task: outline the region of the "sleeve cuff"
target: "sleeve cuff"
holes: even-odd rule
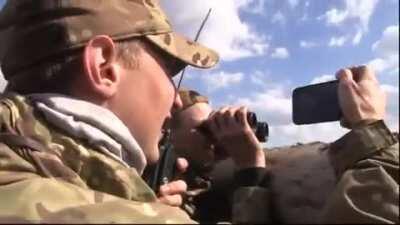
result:
[[[374,153],[386,148],[394,144],[398,141],[390,131],[382,120],[365,126],[354,129],[338,140],[330,145],[329,155],[337,176],[339,176],[346,170],[352,166],[359,161],[368,157]]]

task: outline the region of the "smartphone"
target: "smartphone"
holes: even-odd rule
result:
[[[339,103],[338,94],[338,80],[323,83],[315,84],[303,87],[296,88],[293,92],[292,99],[292,118],[294,123],[298,125],[312,124],[317,123],[337,121],[341,119],[342,115]]]

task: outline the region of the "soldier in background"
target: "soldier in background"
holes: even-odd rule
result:
[[[193,90],[181,88],[179,94],[182,101],[182,108],[174,114],[168,125],[171,130],[171,136],[170,140],[172,149],[178,157],[186,158],[189,162],[189,166],[182,178],[186,181],[188,188],[184,204],[184,209],[190,214],[193,219],[202,223],[214,223],[231,220],[231,203],[228,192],[232,191],[229,185],[222,184],[224,181],[220,179],[215,184],[214,166],[225,157],[217,154],[223,151],[217,151],[212,141],[197,129],[208,117],[212,111],[208,98]],[[228,175],[233,175],[234,171],[233,165],[218,171],[218,176],[226,178],[231,182],[232,178]],[[225,192],[218,192],[216,186],[223,186]]]
[[[0,28],[1,32],[0,59],[3,73],[9,84],[0,99],[0,223],[38,222],[43,223],[192,223],[187,214],[178,208],[182,201],[181,195],[186,189],[186,185],[182,180],[163,185],[158,196],[147,186],[140,176],[147,164],[157,163],[158,157],[158,142],[161,136],[161,129],[165,119],[171,116],[171,109],[182,107],[171,78],[187,65],[208,69],[217,63],[219,57],[214,51],[193,42],[173,32],[169,22],[156,0],[62,0],[8,0],[0,14]]]
[[[294,162],[295,158],[289,159],[279,158],[287,165],[291,167],[283,170],[276,153],[264,152],[245,120],[246,108],[225,107],[208,115],[210,109],[204,110],[204,102],[200,101],[203,106],[196,108],[196,97],[191,98],[190,107],[175,118],[184,121],[177,124],[184,125],[191,125],[187,121],[191,121],[194,127],[180,127],[190,131],[201,123],[208,123],[214,136],[213,141],[223,148],[233,160],[235,167],[241,169],[233,174],[228,174],[228,180],[234,178],[235,190],[233,200],[233,211],[232,216],[233,222],[280,222],[347,223],[399,223],[398,188],[398,174],[399,168],[398,139],[388,130],[383,121],[384,117],[386,100],[384,94],[380,89],[374,73],[368,67],[362,66],[340,70],[337,75],[340,82],[339,89],[340,105],[344,114],[342,125],[351,128],[350,132],[332,144],[319,146],[317,151],[324,155],[316,161],[311,156],[308,162],[322,165],[309,168],[303,177],[312,176],[311,170],[324,168],[325,173],[315,172],[320,178],[321,188],[327,188],[321,191],[315,186],[308,191],[320,192],[323,200],[309,202],[312,207],[322,207],[314,212],[314,220],[297,219],[293,217],[303,214],[299,211],[300,206],[308,206],[297,196],[288,194],[286,198],[278,195],[285,190],[296,190],[292,187],[284,187],[297,182],[303,185],[307,185],[307,181],[303,181],[298,177],[293,177],[291,182],[285,182],[279,175],[289,176],[288,171],[295,176],[299,174]],[[195,203],[200,210],[200,220],[209,220],[209,215],[202,215],[201,208],[215,204],[214,200],[229,199],[229,190],[232,185],[231,180],[218,192],[203,193],[206,200]],[[211,180],[222,170],[231,171],[232,165],[218,163],[211,176]],[[179,154],[192,156],[200,153],[191,153],[189,142],[186,150],[176,149]],[[206,148],[205,154],[197,161],[206,163],[205,156],[210,160],[215,159],[209,153],[210,148]],[[290,201],[293,208],[299,208],[289,213],[285,213],[285,207],[291,205],[279,202],[283,200]],[[313,154],[305,153],[306,157],[297,156],[297,160],[304,160]],[[226,214],[221,213],[222,219],[226,218]],[[211,220],[215,220],[215,215],[211,215]],[[311,216],[308,212],[302,216]],[[191,162],[197,159],[189,158]],[[198,120],[204,118],[208,118],[203,121]],[[327,167],[328,161],[331,166]]]

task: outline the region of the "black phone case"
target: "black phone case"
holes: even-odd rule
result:
[[[297,88],[293,91],[292,106],[292,118],[294,123],[298,125],[312,124],[317,123],[337,121],[341,119],[342,115],[340,108],[338,96],[338,81],[336,80]]]

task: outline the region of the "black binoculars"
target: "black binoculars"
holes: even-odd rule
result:
[[[269,135],[269,127],[267,123],[265,122],[258,122],[256,114],[253,112],[248,112],[247,115],[247,120],[255,135],[260,142],[267,142]],[[202,123],[197,129],[201,132],[208,136],[210,133],[206,123]]]
[[[267,122],[258,122],[258,120],[256,114],[253,112],[248,112],[247,115],[247,120],[250,126],[255,134],[257,138],[260,142],[266,142],[268,141],[269,133],[269,127]]]

